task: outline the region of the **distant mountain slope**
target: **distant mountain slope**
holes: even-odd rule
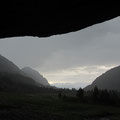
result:
[[[40,73],[35,70],[31,69],[33,68],[28,67],[24,67],[23,69],[22,67],[22,70],[26,75],[27,76],[33,79],[37,82],[41,84],[47,86],[45,85],[49,86],[49,84],[46,78],[43,77]]]
[[[100,76],[95,79],[92,84],[84,88],[86,90],[90,90],[94,88],[96,86],[100,89],[116,90],[119,90],[120,92],[120,66],[113,68],[109,70]]]
[[[12,73],[16,73],[23,74],[23,72],[12,62],[1,55],[0,56],[0,72],[5,72]]]
[[[43,85],[37,83],[36,81],[29,77],[27,77],[25,73],[18,67],[12,62],[6,58],[0,55],[0,90],[3,91],[11,91],[15,92],[16,91],[27,92],[34,91],[38,91],[41,86],[43,87]]]
[[[19,74],[6,73],[0,72],[0,91],[15,92],[33,92],[39,90],[40,87],[37,86],[35,81],[32,79]]]

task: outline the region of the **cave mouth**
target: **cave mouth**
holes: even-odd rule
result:
[[[119,16],[120,14],[120,8],[116,6],[120,4],[114,3],[109,1],[109,3],[101,2],[96,2],[76,1],[63,2],[61,1],[53,2],[49,1],[42,1],[42,2],[38,0],[30,2],[29,0],[29,3],[25,1],[18,1],[20,2],[13,0],[15,1],[4,2],[0,2],[0,15],[1,17],[0,22],[0,26],[1,32],[0,30],[1,46],[5,43],[2,41],[8,41],[4,44],[10,46],[12,48],[8,47],[8,48],[6,46],[4,51],[8,51],[8,49],[12,50],[9,54],[8,57],[12,60],[14,57],[13,53],[20,47],[20,48],[17,54],[19,54],[13,61],[17,58],[26,58],[31,49],[36,47],[31,46],[34,45],[39,39],[41,43],[41,41],[39,38],[44,39],[42,42],[43,42],[44,45],[52,46],[50,50],[56,51],[57,47],[59,48],[59,45],[63,45],[60,48],[65,47],[70,50],[70,45],[69,47],[68,43],[71,43],[73,46],[75,42],[78,43],[74,49],[79,48],[83,43],[83,47],[86,40],[85,38],[80,44],[76,39],[79,35],[76,33],[83,33],[82,36],[86,38],[87,34],[84,34],[84,30],[89,28],[97,24],[110,20]],[[63,50],[59,50],[55,53],[51,55],[54,57],[49,60],[55,59],[59,59],[59,57],[64,57],[71,53],[67,51],[68,54],[64,53],[65,54],[62,54]],[[49,39],[53,39],[54,43],[58,45],[55,49],[50,42],[46,42],[46,36],[48,40]],[[60,43],[64,37],[68,38],[69,39],[70,40],[64,43]],[[37,59],[42,61],[42,57],[46,57],[46,58],[50,55],[46,56],[44,56],[42,52],[40,55],[42,55],[41,59],[36,58],[35,63],[37,63]],[[29,49],[24,49],[25,46],[26,38],[31,42],[27,42],[27,48]],[[40,43],[36,45],[37,50],[38,49],[43,47]],[[29,62],[24,59],[24,61],[29,67]],[[20,53],[24,53],[28,51],[25,56],[21,56],[23,55]],[[49,64],[48,66],[51,67],[49,62],[48,60],[45,64]],[[16,40],[16,36],[18,41],[14,43],[14,37]],[[105,32],[103,31],[99,31],[101,35]],[[77,58],[79,56],[75,56],[75,52],[73,58]],[[37,52],[38,51],[35,51],[33,57]],[[75,63],[77,60],[72,59]],[[71,40],[72,38],[76,40],[73,41]],[[67,35],[70,35],[70,37],[67,37]],[[30,40],[34,38],[34,41]],[[23,42],[21,43],[17,42],[19,41]],[[33,60],[30,57],[29,60]],[[81,63],[85,61],[83,59]],[[56,42],[59,40],[58,44]],[[3,52],[1,48],[1,53]],[[7,56],[7,53],[4,54]],[[71,34],[73,34],[74,38]],[[55,38],[58,40],[54,40]],[[92,43],[92,39],[90,39],[91,41]],[[22,47],[23,49],[21,49],[21,45]],[[83,57],[81,56],[81,58],[85,58]],[[65,59],[67,60],[69,57]],[[10,45],[15,44],[12,46]],[[85,49],[86,47],[82,48]],[[99,46],[98,49],[100,49]],[[56,57],[53,56],[56,55]],[[55,64],[57,64],[56,61]],[[4,38],[6,39],[1,39]],[[30,46],[31,48],[28,47]]]
[[[30,67],[38,71],[47,78],[47,79],[50,83],[51,84],[60,87],[68,87],[72,88],[73,87],[77,88],[82,87],[82,88],[91,83],[97,77],[101,74],[110,69],[114,67],[119,65],[120,58],[118,57],[120,47],[119,49],[120,41],[119,43],[120,33],[120,17],[116,18],[99,24],[94,25],[78,31],[60,35],[55,35],[48,37],[33,37],[29,36],[21,37],[14,37],[2,39],[0,41],[0,53],[7,58],[12,61],[21,68],[25,67],[26,66]]]
[[[94,2],[79,1],[63,2],[58,0],[57,2],[49,1],[40,1],[38,0],[30,2],[29,0],[29,3],[25,1],[18,1],[20,2],[13,0],[15,1],[1,2],[0,3],[0,18],[1,16],[0,23],[0,27],[1,29],[0,34],[0,38],[12,37],[27,36],[48,37],[54,35],[63,34],[71,32],[77,31],[95,24],[103,22],[114,18],[120,15],[119,13],[120,9],[118,6],[117,8],[117,3],[110,2],[106,4],[105,2]]]

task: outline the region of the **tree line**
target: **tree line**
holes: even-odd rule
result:
[[[73,97],[68,96],[64,94],[64,91],[60,91],[58,94],[58,97],[61,99],[66,100],[70,100],[70,98],[72,102],[73,101],[84,103],[96,104],[111,105],[118,105],[116,106],[120,105],[120,92],[112,90],[102,89],[103,90],[99,89],[98,88],[96,85],[93,90],[88,91],[84,91],[84,89],[80,88],[79,89],[79,90],[72,89],[71,91],[74,91],[75,96]]]

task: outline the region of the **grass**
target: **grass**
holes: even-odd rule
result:
[[[59,99],[57,95],[58,94],[49,95],[51,94],[21,94],[9,93],[1,92],[0,95],[0,120],[99,120],[99,118],[108,118],[111,120],[120,120],[120,107],[106,106],[102,105],[86,104],[84,102],[84,104],[77,101],[72,101],[72,99],[68,100]]]

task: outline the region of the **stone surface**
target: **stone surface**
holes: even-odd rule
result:
[[[101,2],[90,2],[92,1],[86,2],[85,0],[67,1],[67,2],[59,0],[55,1],[48,1],[44,0],[44,1],[37,0],[29,2],[27,1],[17,1],[13,0],[11,1],[1,1],[0,4],[0,38],[10,37],[19,36],[30,36],[47,37],[53,35],[67,33],[72,31],[76,31],[92,25],[98,23],[111,19],[120,15],[120,9],[119,4],[112,1],[109,1],[109,3]]]

